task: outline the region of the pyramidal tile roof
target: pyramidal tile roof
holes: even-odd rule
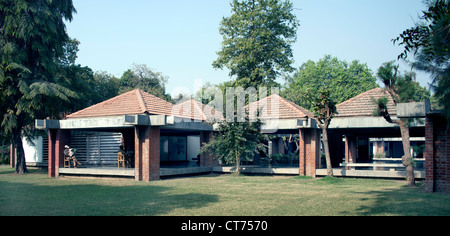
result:
[[[271,95],[251,104],[247,106],[247,108],[254,109],[259,108],[260,113],[258,117],[265,119],[290,119],[303,118],[310,117],[310,118],[314,117],[314,114],[308,110],[290,101],[283,98],[277,94],[273,94]]]
[[[173,106],[172,113],[173,116],[181,117],[185,117],[196,120],[211,121],[216,120],[224,120],[223,116],[221,112],[216,110],[212,107],[204,104],[194,99],[190,99],[183,102],[177,104]]]
[[[392,99],[387,92],[380,88],[376,88],[371,90],[370,90],[360,94],[348,100],[336,105],[336,107],[338,114],[334,117],[364,117],[373,116],[373,112],[378,106],[373,102],[374,98],[376,100],[382,97],[388,97],[388,110],[391,115],[396,115],[396,107]]]
[[[69,118],[74,118],[97,117],[105,116],[128,115],[143,114],[164,115],[170,115],[172,110],[173,104],[170,103],[162,99],[138,89],[130,91],[105,101],[91,106],[77,112],[71,114],[66,117]]]

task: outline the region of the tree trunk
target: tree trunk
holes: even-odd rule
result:
[[[328,138],[327,129],[325,126],[323,127],[322,128],[323,142],[325,154],[326,159],[327,173],[328,176],[333,177],[333,173],[332,169],[331,160],[329,149]]]
[[[22,131],[18,130],[14,130],[12,136],[12,141],[14,148],[15,146],[17,151],[16,154],[16,174],[21,174],[28,173],[28,171],[26,165],[25,155],[23,147],[22,138],[20,132]]]
[[[400,127],[401,132],[404,155],[402,158],[402,164],[406,167],[407,181],[408,186],[415,186],[414,167],[414,165],[411,154],[410,142],[410,138],[408,121],[403,119],[398,121],[398,123]]]
[[[240,156],[238,152],[236,152],[236,169],[235,173],[236,175],[240,175],[240,169],[241,171],[240,162]]]

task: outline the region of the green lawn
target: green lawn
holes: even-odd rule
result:
[[[0,166],[0,215],[150,215],[227,216],[244,216],[349,215],[450,215],[450,194],[425,193],[421,187],[413,188],[405,187],[405,181],[362,179],[331,179],[327,178],[317,179],[300,177],[258,176],[206,175],[202,176],[170,179],[147,183],[124,179],[64,178],[48,178],[45,171],[32,170],[31,174],[15,175],[13,169],[6,166]]]

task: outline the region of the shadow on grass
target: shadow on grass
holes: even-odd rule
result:
[[[188,193],[181,193],[170,187],[138,184],[129,186],[119,186],[88,184],[78,184],[71,182],[64,184],[59,183],[52,185],[21,183],[0,179],[0,215],[31,216],[41,215],[48,216],[107,216],[111,215],[118,216],[147,215],[153,216],[169,214],[173,211],[181,208],[188,209],[200,208],[218,201],[218,197],[210,194]]]
[[[363,194],[369,196],[366,198],[361,198],[359,199],[362,204],[355,212],[342,212],[343,215],[352,214],[367,216],[383,215],[404,216],[450,216],[449,196],[448,194],[428,193],[423,192],[422,188],[418,187],[413,188],[405,186],[399,189],[395,189],[382,191],[376,191],[364,192]],[[356,194],[360,194],[357,191]]]

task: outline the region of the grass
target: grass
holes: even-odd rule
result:
[[[376,215],[386,216],[409,215],[416,216],[439,215],[450,215],[450,195],[437,193],[425,193],[421,187],[411,188],[405,186],[405,181],[371,179],[331,178],[316,179],[305,177],[209,175],[170,179],[147,183],[121,179],[67,178],[48,178],[46,171],[33,170],[28,175],[14,175],[14,170],[6,166],[0,166],[0,215],[44,215],[48,216],[59,215],[150,215],[154,216],[165,215],[200,216],[311,216],[346,215],[357,216]]]

